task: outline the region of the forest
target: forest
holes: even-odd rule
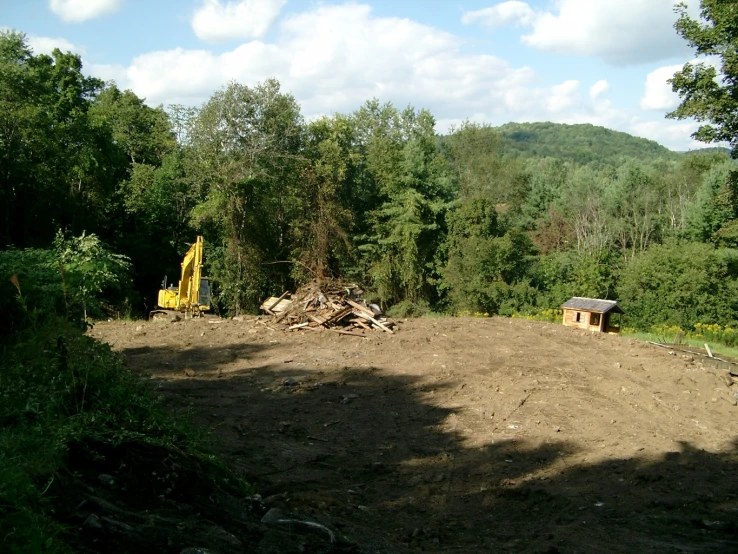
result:
[[[435,313],[505,315],[550,313],[571,295],[617,299],[627,313],[626,326],[641,330],[670,325],[691,331],[699,324],[732,328],[738,319],[738,196],[730,176],[735,163],[721,150],[677,154],[653,142],[591,125],[510,124],[497,128],[467,121],[444,136],[436,132],[433,113],[370,99],[354,112],[306,121],[295,99],[274,79],[250,87],[232,81],[198,108],[172,106],[152,108],[132,92],[84,75],[80,57],[56,50],[52,56],[33,54],[22,33],[4,32],[0,38],[0,152],[2,211],[0,266],[5,311],[18,316],[9,279],[13,275],[30,296],[59,279],[38,269],[64,267],[84,317],[143,317],[152,307],[163,276],[175,277],[183,253],[198,233],[206,238],[206,270],[212,280],[219,314],[255,313],[264,297],[291,289],[316,276],[357,282],[394,317]]]
[[[356,283],[392,317],[509,316],[559,321],[559,305],[573,295],[614,299],[624,308],[626,332],[690,333],[716,344],[738,346],[738,181],[734,158],[738,150],[734,79],[718,85],[715,67],[689,64],[671,80],[683,103],[669,117],[707,122],[694,136],[706,143],[730,143],[732,150],[719,147],[684,153],[673,152],[656,143],[592,125],[512,123],[499,127],[468,121],[442,134],[429,110],[369,99],[352,113],[305,119],[295,98],[273,78],[252,86],[230,81],[199,107],[176,105],[153,107],[133,92],[86,75],[80,56],[55,49],[51,55],[33,53],[23,32],[0,29],[0,307],[4,316],[0,321],[0,536],[10,552],[73,552],[78,538],[67,516],[75,511],[77,492],[100,486],[97,464],[108,455],[136,452],[150,464],[175,455],[213,489],[245,498],[250,486],[215,456],[203,432],[167,411],[153,388],[127,368],[121,355],[85,332],[102,319],[140,320],[153,308],[162,280],[176,281],[183,255],[198,234],[205,238],[205,269],[211,280],[217,315],[256,314],[262,300],[317,278]],[[725,54],[736,41],[731,6],[704,0],[704,17],[713,23],[702,27],[682,12],[676,30],[701,54]],[[736,65],[730,56],[722,70],[728,75]]]

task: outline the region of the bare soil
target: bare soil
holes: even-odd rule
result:
[[[688,356],[627,338],[595,334],[552,324],[506,319],[445,318],[402,321],[395,335],[369,331],[365,339],[324,331],[284,332],[270,329],[254,317],[240,321],[202,320],[100,323],[90,332],[123,354],[132,370],[146,375],[174,412],[190,415],[196,424],[212,431],[216,451],[260,492],[267,507],[319,521],[371,552],[738,552],[738,411],[735,386],[727,373]],[[306,551],[297,531],[296,543],[274,551]]]

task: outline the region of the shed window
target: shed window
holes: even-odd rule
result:
[[[578,322],[582,321],[581,320],[581,313],[577,311],[575,321]]]
[[[592,313],[590,317],[590,325],[595,326],[599,326],[600,324],[600,320],[601,314],[597,313]]]

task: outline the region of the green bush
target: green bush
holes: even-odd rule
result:
[[[122,444],[145,444],[185,453],[210,467],[213,480],[244,491],[243,485],[215,459],[203,451],[201,438],[192,428],[168,415],[140,378],[126,369],[121,358],[111,351],[110,347],[83,334],[81,304],[94,305],[107,284],[120,282],[123,260],[112,258],[113,264],[105,266],[105,258],[85,259],[95,248],[78,251],[25,250],[0,252],[0,269],[12,272],[12,278],[4,282],[3,306],[12,308],[15,327],[0,340],[0,534],[3,552],[67,552],[65,530],[55,519],[54,509],[59,480],[75,479],[67,465],[69,449],[81,447],[94,458],[100,456],[98,448],[113,449]]]
[[[628,326],[641,330],[648,330],[657,325],[678,326],[686,330],[693,330],[697,323],[726,325],[738,319],[738,283],[731,273],[731,252],[718,250],[709,244],[674,241],[663,245],[654,245],[645,252],[632,258],[621,270],[617,287],[618,297],[626,315]]]
[[[131,265],[126,257],[112,252],[96,235],[66,238],[58,232],[51,249],[11,249],[0,252],[0,309],[6,316],[0,322],[0,330],[5,327],[7,331],[29,325],[33,327],[50,314],[62,314],[70,323],[83,328],[89,316],[100,316],[102,301],[109,295],[126,288],[130,283],[129,273]]]

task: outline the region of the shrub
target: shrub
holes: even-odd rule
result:
[[[73,320],[69,314],[84,301],[89,306],[106,284],[119,282],[124,260],[113,258],[112,265],[106,265],[105,258],[83,261],[93,250],[62,253],[61,257],[68,265],[69,271],[58,271],[58,251],[30,250],[1,252],[0,269],[13,275],[3,284],[15,294],[1,300],[12,309],[15,326],[0,339],[0,534],[3,552],[70,552],[64,528],[54,517],[55,502],[66,494],[58,482],[78,479],[67,465],[69,451],[82,449],[94,459],[104,459],[104,452],[126,445],[144,444],[165,451],[175,451],[202,462],[213,482],[245,491],[245,485],[202,449],[201,439],[192,428],[166,414],[161,403],[137,376],[126,369],[122,361],[108,346],[84,335],[80,324],[83,312],[79,311]],[[70,282],[62,279],[71,274],[76,278]]]
[[[663,245],[654,245],[645,252],[632,258],[620,273],[617,289],[619,299],[627,317],[628,324],[640,330],[649,330],[656,325],[669,325],[691,330],[699,323],[727,325],[738,317],[738,284],[730,273],[728,262],[729,257],[709,244],[671,242]]]

